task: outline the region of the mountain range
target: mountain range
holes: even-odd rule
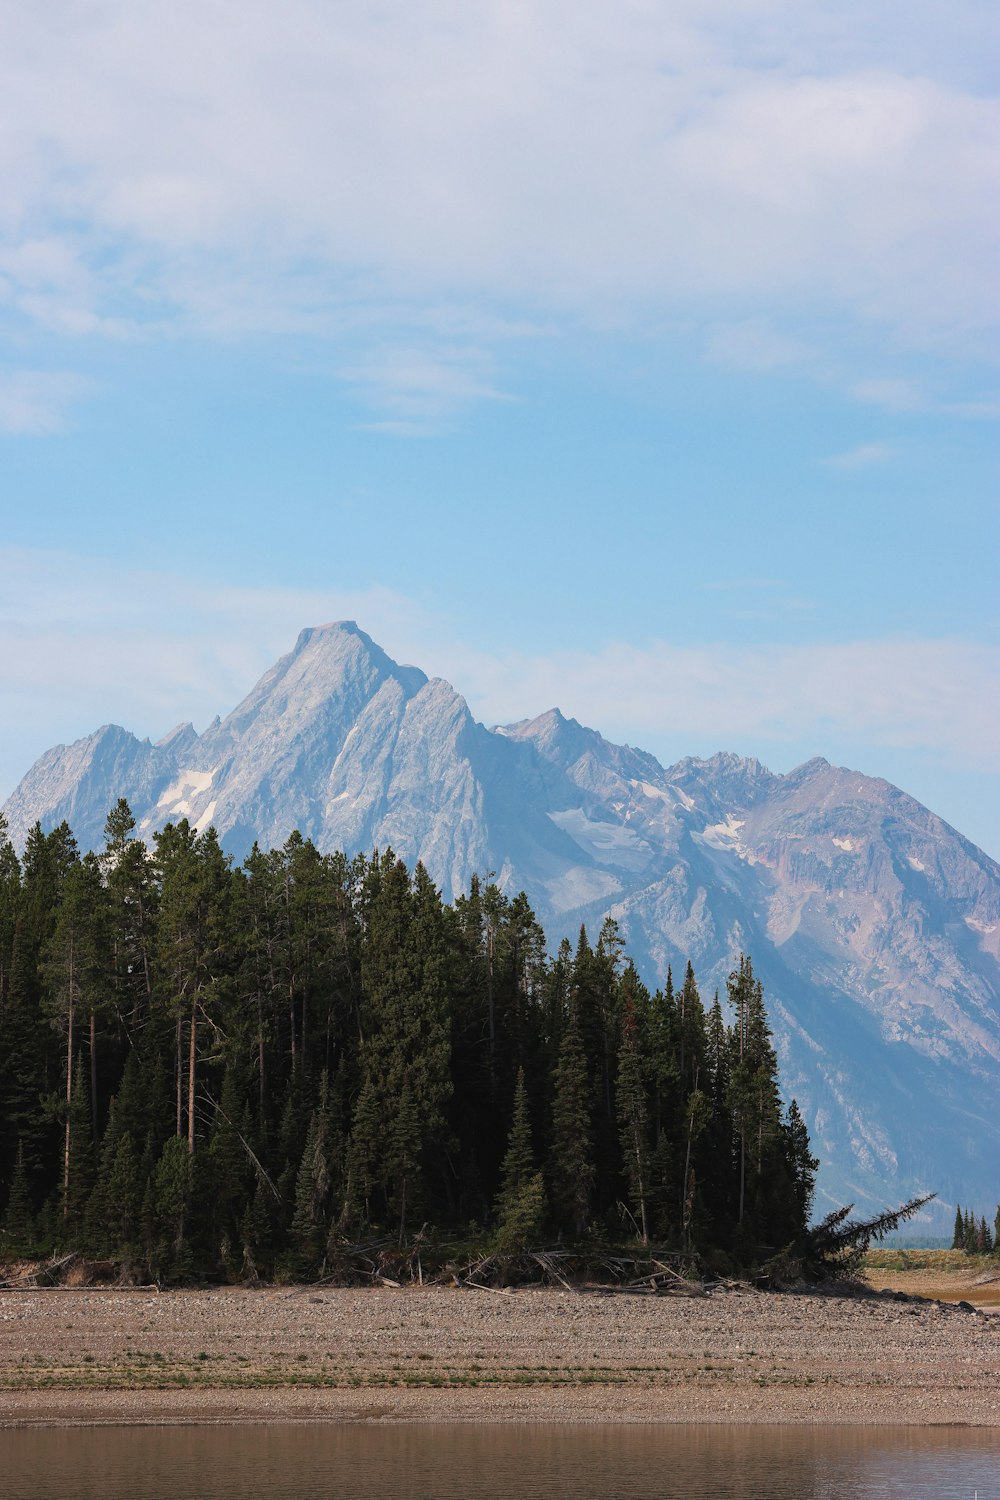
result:
[[[506,891],[525,890],[552,944],[615,916],[642,975],[653,987],[691,958],[705,1000],[724,983],[741,950],[750,953],[765,989],[786,1091],[798,1099],[822,1163],[818,1209],[847,1200],[875,1207],[926,1188],[939,1191],[934,1228],[950,1228],[956,1200],[991,1214],[1000,1193],[1000,866],[913,798],[885,781],[814,759],[782,776],[753,759],[723,753],[664,767],[649,753],[613,743],[554,709],[532,720],[487,729],[450,684],[395,662],[351,621],[306,630],[234,711],[200,735],[185,723],[154,744],[110,724],[70,746],[55,746],[35,763],[3,808],[16,847],[37,820],[47,829],[67,819],[82,848],[100,847],[107,811],[126,796],[144,836],[183,816],[202,829],[214,823],[226,850],[240,861],[255,843],[275,847],[297,828],[324,850],[393,849],[411,865],[420,859],[448,897],[467,889],[471,875],[491,873]]]

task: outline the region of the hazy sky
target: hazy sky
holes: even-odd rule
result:
[[[487,722],[529,716],[552,706],[668,759],[729,747],[785,770],[814,754],[891,778],[1000,857],[1000,503],[998,497],[1000,190],[1000,11],[993,0],[613,0],[454,0],[170,0],[0,0],[0,798],[43,750],[113,720],[149,736],[228,710],[304,625],[352,616],[392,654],[450,678]]]

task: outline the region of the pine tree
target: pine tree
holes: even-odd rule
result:
[[[681,1153],[678,1121],[682,1117],[680,1072],[676,1049],[676,997],[673,984],[672,969],[668,964],[665,986],[654,994],[649,1004],[647,1026],[652,1092],[650,1183],[649,1198],[653,1213],[653,1231],[661,1240],[674,1237],[677,1226],[678,1187],[683,1158]]]
[[[348,1188],[343,1217],[370,1226],[374,1220],[373,1208],[377,1212],[376,1195],[379,1189],[384,1158],[383,1135],[383,1123],[375,1087],[370,1075],[366,1074],[356,1103],[348,1147]]]
[[[241,1222],[241,1236],[243,1245],[244,1265],[250,1276],[269,1275],[273,1268],[277,1231],[278,1204],[274,1192],[262,1173],[258,1173],[254,1193],[249,1201]]]
[[[312,1114],[296,1182],[295,1206],[290,1228],[294,1267],[299,1275],[314,1275],[320,1270],[326,1247],[328,1208],[331,1180],[329,1159],[331,1124],[328,1078],[324,1072],[321,1082],[318,1106]]]
[[[693,1238],[693,1226],[698,1206],[696,1161],[699,1144],[711,1121],[711,1107],[707,1096],[701,1089],[693,1088],[688,1094],[685,1102],[684,1135],[685,1148],[683,1173],[681,1178],[683,1193],[681,1208],[681,1231],[683,1248],[687,1251],[691,1249]]]
[[[523,1066],[518,1071],[513,1102],[511,1127],[508,1138],[507,1149],[502,1166],[501,1185],[498,1207],[501,1211],[511,1194],[517,1194],[534,1170],[534,1160],[528,1098]]]
[[[963,1247],[968,1254],[976,1253],[978,1225],[974,1213],[967,1209],[964,1220],[964,1228]]]
[[[630,967],[623,1006],[616,1087],[622,1158],[633,1206],[637,1210],[642,1243],[649,1244],[648,1211],[649,1146],[648,1139],[649,1108],[640,1052],[634,993],[638,978]]]
[[[2,1015],[7,999],[15,926],[17,920],[21,889],[21,874],[19,861],[9,838],[8,823],[0,811],[0,1015]]]
[[[684,982],[676,1000],[676,1019],[677,1033],[675,1045],[678,1059],[678,1069],[682,1096],[704,1086],[706,1069],[706,1043],[705,1016],[692,965],[687,963]]]
[[[408,1219],[413,1216],[420,1203],[422,1195],[421,1150],[421,1123],[408,1075],[405,1075],[392,1135],[389,1164],[393,1185],[394,1206],[399,1220],[398,1238],[400,1246],[405,1243]]]
[[[149,1015],[153,999],[155,951],[155,925],[157,894],[154,883],[152,862],[146,844],[134,837],[135,819],[126,800],[120,798],[104,824],[105,846],[100,858],[107,896],[108,941],[110,950],[110,987],[116,1016],[127,1017],[130,1027],[137,1028]],[[91,1012],[91,1037],[96,1043],[96,1016]],[[92,1088],[96,1096],[96,1083],[92,1076]]]
[[[742,1227],[744,1243],[751,1248],[765,1231],[768,1202],[782,1186],[780,1178],[788,1178],[777,1079],[777,1061],[767,1023],[761,985],[754,975],[750,958],[742,954],[738,969],[731,974],[728,984],[730,1000],[736,1014],[728,1099],[736,1128],[739,1181],[737,1223]]]
[[[68,873],[79,861],[78,846],[66,821],[45,835],[37,822],[28,833],[22,861],[21,915],[23,932],[32,964],[36,964],[56,924]]]
[[[78,1081],[73,1072],[79,1061],[80,1014],[93,1018],[102,1007],[108,978],[105,894],[97,858],[90,855],[69,867],[63,883],[62,899],[55,927],[46,944],[41,970],[44,983],[42,1009],[55,1029],[65,1038],[63,1167],[62,1174],[62,1211],[64,1219],[71,1214],[71,1202],[82,1193],[71,1181],[71,1165],[74,1160],[91,1168],[87,1187],[92,1186],[94,1123],[88,1097],[87,1114],[74,1113],[73,1102]]]
[[[673,1133],[683,1157],[683,1165],[677,1176],[678,1209],[684,1248],[690,1248],[697,1199],[695,1184],[701,1162],[701,1143],[710,1123],[711,1113],[707,1092],[708,1076],[708,1044],[706,1020],[692,965],[687,962],[683,984],[675,1000],[672,1046],[676,1061],[673,1070],[676,1081],[676,1118],[673,1124]],[[697,1205],[700,1217],[700,1201]]]
[[[72,1097],[67,1114],[67,1130],[68,1152],[64,1173],[61,1209],[65,1234],[78,1241],[84,1226],[87,1207],[96,1183],[97,1170],[90,1126],[90,1104],[86,1070],[77,1064]]]
[[[365,996],[363,1061],[382,1119],[382,1131],[391,1149],[395,1141],[417,1142],[421,1160],[405,1171],[412,1189],[434,1169],[443,1177],[444,1149],[447,1142],[447,1106],[451,1096],[450,956],[447,925],[439,895],[422,866],[417,864],[412,887],[405,866],[388,852],[369,872],[366,888],[366,942],[363,952],[363,988]],[[402,1120],[404,1083],[408,1081],[410,1106],[419,1124],[415,1132],[411,1120]]]
[[[40,1185],[53,1132],[42,1106],[42,1098],[47,1092],[45,1037],[38,999],[37,969],[24,928],[19,918],[15,928],[7,1001],[3,1018],[3,1045],[0,1049],[0,1171],[8,1170],[21,1151],[31,1186]]]
[[[545,1212],[545,1196],[543,1175],[535,1170],[528,1099],[523,1068],[519,1068],[514,1099],[512,1123],[502,1169],[501,1188],[497,1204],[498,1224],[496,1243],[497,1253],[501,1255],[516,1255],[524,1252],[540,1232]]]
[[[239,919],[245,938],[242,956],[241,987],[252,1010],[254,1031],[253,1046],[256,1068],[256,1110],[262,1142],[266,1143],[269,1135],[269,1107],[278,1072],[279,1009],[284,1009],[280,952],[279,856],[262,853],[255,843],[243,866],[244,880],[236,886],[235,897]]]
[[[590,947],[585,926],[581,926],[572,972],[572,1007],[583,1051],[590,1094],[590,1115],[597,1189],[603,1195],[611,1195],[618,1168],[618,1145],[613,1094],[614,1062],[618,1042],[619,1024],[617,1001],[618,980],[617,971],[621,945],[616,923],[609,919],[604,925],[596,949]]]
[[[546,1214],[547,1202],[542,1172],[536,1172],[526,1179],[516,1193],[509,1196],[497,1230],[495,1249],[499,1257],[522,1255],[539,1236]]]
[[[189,1215],[193,1193],[193,1174],[191,1158],[186,1139],[180,1136],[172,1136],[165,1144],[156,1168],[153,1184],[153,1208],[155,1228],[154,1262],[157,1275],[180,1279],[190,1272],[192,1266]]]
[[[233,1256],[242,1250],[241,1221],[252,1186],[253,1161],[248,1143],[251,1127],[245,1096],[246,1070],[241,1060],[231,1056],[224,1075],[221,1097],[216,1106],[206,1161],[201,1164],[211,1185],[210,1230],[209,1237],[220,1266],[230,1271],[238,1270]]]
[[[952,1250],[961,1250],[964,1246],[964,1222],[960,1203],[956,1207],[956,1212],[952,1245]],[[998,1215],[1000,1215],[1000,1207],[998,1207]]]
[[[104,1224],[108,1252],[127,1267],[137,1258],[141,1208],[141,1184],[139,1163],[131,1134],[126,1131],[118,1140],[108,1179],[104,1215]]]
[[[797,1102],[793,1099],[788,1108],[786,1130],[789,1165],[793,1187],[795,1216],[801,1229],[805,1229],[809,1221],[815,1189],[815,1182],[819,1161],[811,1153],[809,1136]]]
[[[728,1246],[732,1236],[736,1179],[734,1173],[734,1126],[730,1101],[730,1067],[732,1048],[717,992],[708,1015],[706,1031],[706,1085],[709,1099],[710,1115],[702,1155],[701,1195],[708,1221],[705,1232],[717,1247]]]
[[[214,827],[197,836],[184,818],[176,825],[168,825],[154,837],[156,852],[154,861],[160,884],[157,956],[162,999],[175,1024],[176,1134],[186,1136],[188,1153],[194,1155],[196,1140],[199,1025],[205,1018],[207,1004],[218,993],[226,972],[227,946],[232,945],[229,862],[222,852]]]
[[[25,1252],[32,1247],[34,1238],[34,1219],[23,1147],[19,1145],[4,1222],[5,1235],[11,1247],[17,1251]]]
[[[552,1205],[558,1228],[573,1238],[580,1238],[587,1225],[590,1215],[592,1193],[596,1174],[592,1156],[590,1121],[590,1088],[583,1045],[574,1015],[564,1035],[555,1074],[549,1168]]]

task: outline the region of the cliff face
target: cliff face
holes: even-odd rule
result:
[[[505,889],[525,888],[552,942],[610,913],[620,921],[631,951],[651,985],[691,957],[705,997],[724,982],[740,950],[750,951],[766,988],[786,1083],[803,1107],[824,1165],[820,1188],[830,1198],[881,1202],[927,1185],[943,1194],[942,1224],[958,1200],[990,1208],[1000,1192],[1000,1089],[1000,868],[919,803],[889,784],[816,759],[781,777],[754,760],[722,754],[665,768],[646,752],[612,744],[558,712],[490,731],[473,720],[464,701],[448,684],[392,662],[353,622],[308,630],[230,715],[200,736],[187,724],[154,745],[112,725],[40,758],[3,809],[17,845],[37,818],[47,828],[66,818],[84,847],[100,846],[106,813],[120,795],[128,798],[144,835],[183,816],[202,828],[214,823],[227,849],[240,860],[255,841],[270,848],[298,828],[322,849],[393,848],[410,863],[420,859],[449,896],[466,888],[471,874],[493,871]]]

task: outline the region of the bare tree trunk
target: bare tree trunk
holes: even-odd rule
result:
[[[152,982],[149,961],[148,944],[146,936],[145,914],[140,900],[140,936],[142,948],[143,977],[147,1003],[152,1001]]]
[[[745,1134],[741,1128],[740,1143],[740,1179],[738,1223],[742,1223],[744,1215],[745,1183],[745,1159],[746,1155]]]
[[[182,1099],[183,1079],[182,1056],[182,1022],[179,1012],[176,1022],[176,1056],[175,1061],[176,1083],[176,1128],[175,1133],[179,1138],[183,1133],[183,1118]]]
[[[610,1068],[610,1043],[607,1016],[602,1012],[603,1045],[604,1057],[603,1067],[606,1114],[608,1121],[613,1120],[614,1114],[612,1103]]]
[[[259,1103],[259,1118],[262,1130],[266,1119],[265,1104],[265,1047],[263,1017],[262,997],[258,993],[258,1081]]]
[[[680,1025],[679,1029],[680,1041],[680,1059],[679,1057],[681,1087],[685,1087],[685,1037],[686,1033],[685,1020],[685,1001],[686,981],[680,993]]]
[[[188,1151],[191,1156],[194,1152],[195,1120],[196,1045],[197,1027],[196,1015],[197,1011],[197,998],[195,994],[192,999],[188,1072]]]
[[[99,1142],[98,1119],[98,1091],[97,1058],[96,1025],[96,1012],[91,1005],[89,1019],[89,1045],[91,1088],[91,1114],[93,1143],[96,1150]]]
[[[62,1212],[64,1220],[68,1215],[68,1194],[70,1178],[71,1138],[71,1110],[73,1075],[74,1016],[75,1006],[75,956],[71,947],[69,965],[69,973],[67,1023],[66,1111],[63,1183],[63,1203]]]
[[[682,1193],[682,1221],[684,1216],[684,1210],[687,1203],[694,1118],[694,1107],[692,1103],[689,1113],[684,1174]],[[697,1090],[699,1071],[696,1067],[694,1082],[694,1090]],[[685,1243],[687,1240],[687,1226],[685,1222]]]
[[[489,1051],[491,1071],[491,1081],[495,1044],[495,1012],[493,982],[494,950],[494,933],[491,921],[488,917],[486,929],[487,990],[489,1044]]]
[[[642,1157],[641,1144],[638,1131],[635,1131],[633,1135],[635,1157],[636,1161],[636,1177],[639,1201],[642,1241],[644,1247],[649,1245],[647,1219],[646,1194],[644,1177],[642,1167]]]

